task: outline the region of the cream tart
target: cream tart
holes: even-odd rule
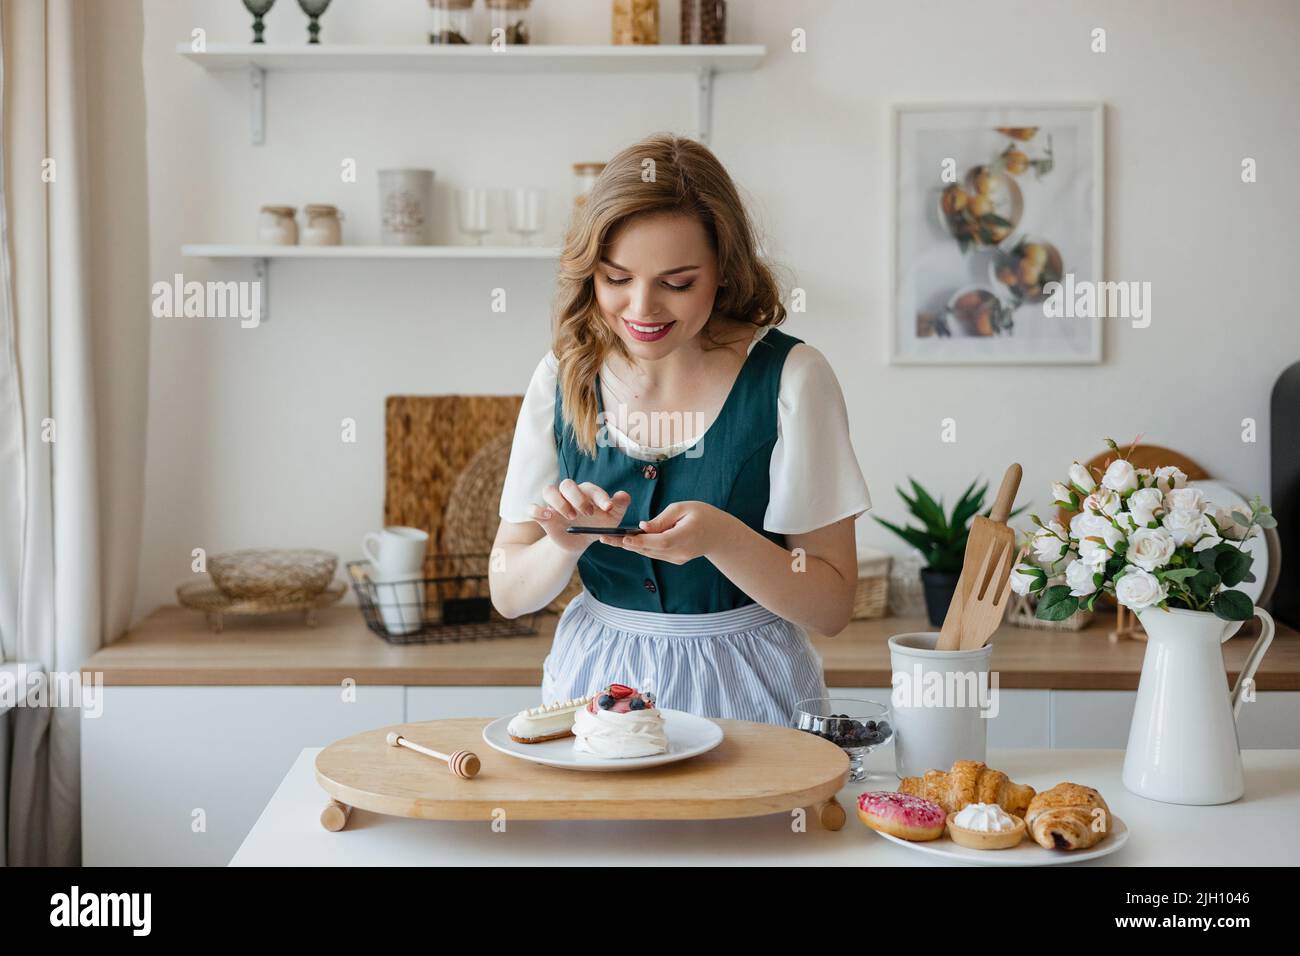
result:
[[[521,711],[507,724],[507,733],[514,742],[533,744],[573,736],[573,728],[576,714],[592,700],[592,695],[548,704]]]
[[[1027,832],[1025,821],[1020,817],[1008,813],[996,804],[975,803],[947,815],[947,827],[950,838],[959,845],[967,848],[985,850],[1009,849],[1019,844]]]

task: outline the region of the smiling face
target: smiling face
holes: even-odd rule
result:
[[[711,316],[719,283],[717,259],[704,226],[694,217],[674,214],[642,217],[629,221],[618,232],[596,268],[594,279],[596,300],[604,318],[635,359],[653,361],[664,357],[694,338]]]

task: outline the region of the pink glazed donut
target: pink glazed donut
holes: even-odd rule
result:
[[[947,814],[941,806],[923,798],[897,792],[879,791],[862,793],[858,801],[858,814],[863,823],[870,828],[905,840],[917,842],[937,839],[944,833]]]

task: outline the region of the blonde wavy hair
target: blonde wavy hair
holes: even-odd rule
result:
[[[630,361],[631,355],[601,314],[595,295],[595,272],[617,231],[638,217],[678,214],[699,219],[717,257],[720,284],[712,313],[701,334],[717,347],[710,329],[716,316],[760,326],[779,325],[786,317],[773,271],[759,256],[754,228],[734,183],[714,154],[699,142],[667,133],[657,133],[623,149],[607,164],[585,201],[575,210],[560,259],[553,345],[558,362],[563,416],[579,448],[594,459],[599,428],[596,374],[611,351]],[[653,169],[653,176],[645,177],[645,169]]]

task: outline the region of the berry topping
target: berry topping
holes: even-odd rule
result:
[[[601,709],[611,709],[615,703],[615,699],[608,694],[602,694],[599,698],[599,705]]]
[[[636,711],[637,710],[644,710],[646,707],[646,702],[639,697],[635,697],[630,702],[630,710]]]
[[[628,687],[624,685],[615,683],[610,685],[607,689],[607,693],[617,699],[621,699],[633,697],[637,693],[635,689]]]

